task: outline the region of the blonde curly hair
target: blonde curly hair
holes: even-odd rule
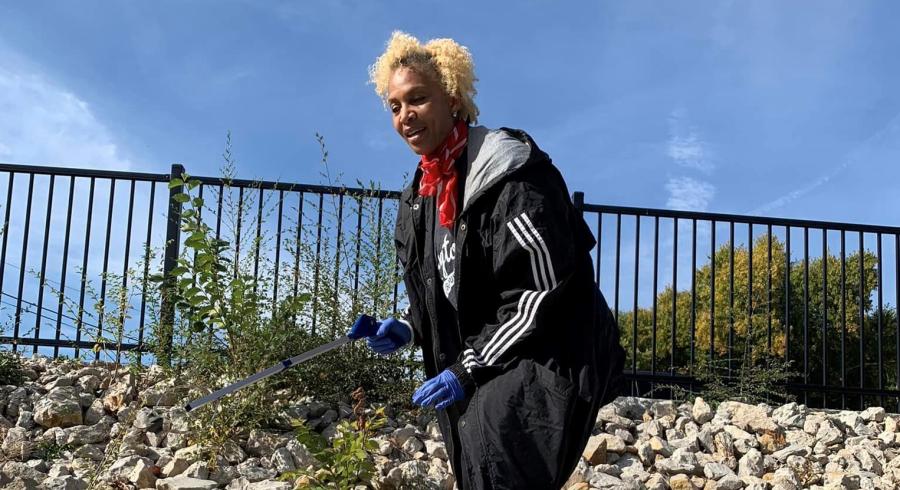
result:
[[[468,49],[449,38],[432,39],[423,45],[414,37],[401,31],[394,31],[383,54],[378,57],[373,65],[369,67],[370,83],[375,84],[375,90],[387,107],[388,85],[393,72],[399,67],[407,67],[416,70],[420,75],[429,76],[441,83],[446,93],[457,98],[461,104],[457,116],[471,124],[476,124],[479,111],[473,99],[477,91],[474,85],[477,80],[475,76],[472,58]]]

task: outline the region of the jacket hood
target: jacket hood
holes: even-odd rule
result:
[[[505,128],[491,130],[483,126],[470,127],[467,146],[467,170],[466,174],[464,200],[461,212],[465,210],[491,187],[501,182],[503,178],[530,162],[533,150],[538,150],[531,139],[524,131]]]
[[[503,127],[496,129],[490,129],[483,126],[474,126],[469,128],[466,153],[467,153],[464,200],[460,213],[464,212],[476,201],[490,189],[497,185],[514,172],[528,165],[549,157],[539,149],[530,136],[522,130]],[[404,193],[404,200],[409,201],[414,195],[413,191],[421,175],[421,169],[417,169],[412,183]]]

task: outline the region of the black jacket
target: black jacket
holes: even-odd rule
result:
[[[456,223],[457,316],[440,290],[432,245],[435,198],[418,196],[420,169],[402,195],[395,229],[395,243],[410,304],[403,316],[413,328],[415,344],[422,348],[425,371],[429,378],[448,368],[457,374],[467,391],[466,399],[437,414],[460,488],[559,488],[573,470],[590,434],[598,409],[616,396],[624,358],[617,326],[595,282],[590,253],[597,241],[571,201],[564,179],[549,158],[524,131],[505,128],[491,130],[478,126],[470,128],[467,148],[455,164],[466,165],[464,193]]]

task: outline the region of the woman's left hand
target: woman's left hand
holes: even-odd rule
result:
[[[440,411],[455,402],[461,400],[465,397],[465,392],[459,380],[455,374],[449,370],[446,369],[434,377],[426,381],[417,389],[413,395],[412,400],[415,404],[422,406],[433,406]]]

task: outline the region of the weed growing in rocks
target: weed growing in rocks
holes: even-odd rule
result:
[[[24,375],[22,371],[22,363],[18,353],[3,349],[5,350],[0,350],[0,385],[20,385],[24,379]]]

